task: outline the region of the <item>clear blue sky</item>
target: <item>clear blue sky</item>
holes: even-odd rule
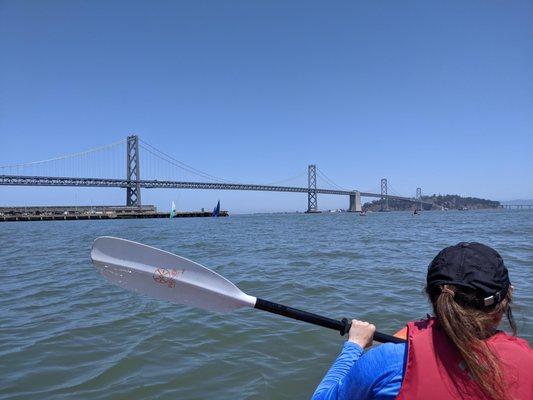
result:
[[[0,1],[0,165],[44,159],[113,142],[132,133],[178,159],[217,176],[244,182],[276,182],[305,171],[309,163],[314,163],[340,186],[378,192],[380,178],[387,177],[396,192],[412,196],[419,185],[425,193],[453,193],[496,199],[533,198],[533,1],[522,1],[364,1],[315,2],[311,1],[40,1]],[[268,193],[144,190],[144,201],[167,209],[172,199],[183,209],[211,208],[220,197],[224,208],[238,212],[306,209],[306,195]],[[0,204],[124,203],[122,190],[26,188],[0,187]],[[320,196],[319,208],[347,207],[345,197]]]

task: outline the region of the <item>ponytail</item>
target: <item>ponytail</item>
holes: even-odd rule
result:
[[[497,304],[488,307],[480,306],[475,293],[467,289],[452,285],[441,285],[426,289],[432,303],[438,321],[448,337],[453,343],[459,352],[467,367],[470,374],[487,396],[495,400],[506,400],[506,389],[501,366],[495,354],[485,340],[494,334],[502,315],[506,314],[514,335],[516,335],[516,325],[513,319],[510,305],[511,301],[511,294],[509,290],[504,299]]]

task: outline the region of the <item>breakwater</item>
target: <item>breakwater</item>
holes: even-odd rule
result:
[[[43,206],[21,207],[0,207],[0,222],[33,221],[77,220],[125,219],[169,218],[169,212],[158,212],[156,207],[152,205],[137,207],[111,206]],[[209,212],[203,211],[190,211],[176,212],[173,218],[198,217],[211,217],[213,213]],[[220,216],[224,217],[229,215],[227,211],[221,211]]]

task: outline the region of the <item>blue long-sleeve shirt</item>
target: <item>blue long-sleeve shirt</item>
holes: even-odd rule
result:
[[[350,399],[359,400],[372,399],[387,400],[397,398],[402,382],[407,352],[406,344],[395,344],[389,343],[381,345],[366,352],[358,345],[352,342],[346,342],[340,354],[317,388],[313,396],[312,400],[346,400]]]

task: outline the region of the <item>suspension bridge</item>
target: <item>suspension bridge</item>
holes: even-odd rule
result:
[[[126,206],[140,208],[142,204],[141,189],[181,189],[257,191],[307,193],[307,213],[318,212],[318,194],[348,196],[348,212],[361,212],[361,197],[380,198],[383,210],[388,211],[388,199],[417,203],[421,210],[424,205],[421,188],[417,188],[415,198],[389,193],[389,185],[386,178],[381,179],[379,193],[346,189],[336,184],[314,165],[309,165],[307,169],[307,186],[282,186],[275,184],[238,183],[217,177],[186,164],[145,142],[136,135],[130,135],[126,139],[107,145],[80,152],[38,161],[0,166],[0,185],[17,186],[95,187],[121,188],[126,190]],[[328,187],[317,187],[317,177],[324,181]],[[141,150],[143,150],[143,174],[145,178],[141,180]],[[182,178],[188,176],[200,177],[202,181]],[[297,176],[284,181],[302,177],[303,173]]]

